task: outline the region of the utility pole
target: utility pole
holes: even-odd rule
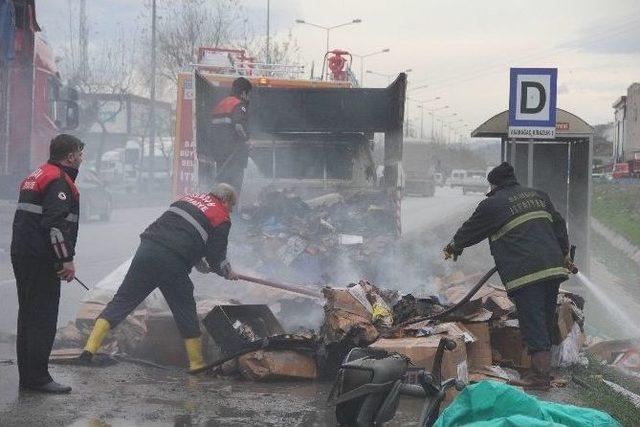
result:
[[[267,15],[266,36],[266,63],[270,65],[270,0],[267,0]]]
[[[80,0],[79,27],[80,62],[80,68],[81,80],[86,81],[88,77],[88,34],[87,25],[86,4],[86,0]]]
[[[420,106],[421,114],[421,120],[420,135],[420,139],[423,139],[424,121],[424,105],[422,102]]]
[[[149,122],[150,126],[149,145],[149,180],[152,185],[155,174],[154,172],[156,125],[156,54],[156,0],[152,0],[152,19],[151,42],[151,71],[150,94],[150,115]],[[144,150],[142,150],[142,156],[144,156]]]
[[[432,142],[435,142],[434,129],[434,115],[431,111],[429,114],[431,115],[431,138]]]

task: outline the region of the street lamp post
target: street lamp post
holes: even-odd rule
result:
[[[434,120],[435,116],[434,112],[446,109],[447,109],[450,107],[447,105],[444,106],[439,108],[428,110],[430,115],[431,115],[431,139],[434,140]]]
[[[423,137],[423,133],[424,113],[424,104],[437,101],[441,99],[439,96],[428,100],[417,100],[407,97],[407,100],[412,100],[417,102],[418,106],[418,107],[421,111],[421,123],[420,136],[421,140]]]
[[[337,28],[349,25],[361,23],[363,21],[360,19],[354,19],[351,21],[344,23],[332,26],[324,26],[308,22],[302,19],[296,19],[295,22],[300,24],[304,24],[308,25],[325,30],[326,32],[326,49],[325,53],[329,51],[329,47],[330,31]]]
[[[366,73],[369,74],[376,75],[382,77],[386,77],[387,79],[387,84],[390,84],[391,80],[395,75],[393,74],[389,74],[376,72],[371,70],[366,70]],[[408,73],[412,71],[411,67],[408,69],[403,70],[400,72],[407,73]]]
[[[444,138],[444,133],[443,135],[444,127],[444,120],[440,121],[442,122],[441,131],[440,135],[443,140]],[[458,115],[454,112],[453,114],[447,116],[443,116],[442,119],[449,118],[451,118]]]
[[[379,54],[386,53],[390,51],[389,47],[381,50],[362,55],[357,55],[359,54],[352,53],[352,55],[359,58],[360,60],[360,82],[362,87],[364,87],[364,75],[363,66],[364,58],[365,58]]]
[[[149,174],[150,178],[148,182],[153,185],[155,174],[154,166],[155,158],[156,121],[156,48],[156,31],[157,23],[156,0],[152,0],[152,17],[151,40],[151,64],[150,99],[150,112],[149,123],[150,130],[149,139]]]
[[[423,137],[424,119],[424,106],[421,104],[420,104],[416,107],[419,108],[421,110],[420,119],[421,117],[420,124],[420,138],[422,141]]]
[[[387,79],[387,84],[390,84],[391,78],[394,75],[388,74],[375,72],[371,70],[366,70],[366,73],[382,77],[386,77]]]

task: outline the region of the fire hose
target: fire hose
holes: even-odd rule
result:
[[[440,318],[452,313],[465,304],[470,301],[470,300],[498,269],[495,266],[485,273],[481,278],[461,300],[441,312],[418,318],[414,318],[406,321],[399,325],[399,327],[405,326],[408,324],[414,323],[425,320],[431,320]],[[568,265],[568,270],[573,274],[577,274],[578,270],[577,265],[573,264],[575,256],[576,246],[572,245],[570,248],[569,255],[570,265]]]

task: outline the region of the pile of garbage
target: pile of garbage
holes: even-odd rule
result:
[[[346,354],[354,347],[371,347],[402,354],[409,358],[414,368],[431,370],[440,338],[446,336],[458,344],[454,350],[446,353],[441,365],[443,378],[456,378],[466,383],[489,379],[505,381],[519,377],[518,371],[530,367],[531,362],[521,337],[515,307],[502,287],[487,284],[464,305],[451,312],[446,309],[461,300],[477,277],[458,273],[437,281],[437,295],[401,295],[396,291],[382,289],[365,280],[341,288],[325,287],[321,290],[325,298],[323,323],[319,330],[285,330],[268,305],[244,304],[231,300],[225,301],[206,299],[198,301],[198,313],[201,319],[206,360],[221,362],[212,364],[213,372],[224,375],[238,375],[251,380],[308,379],[334,376]],[[187,362],[183,344],[170,312],[147,304],[140,307],[111,334],[100,351],[115,355],[124,355],[157,363],[186,366]],[[558,300],[558,318],[552,354],[554,366],[566,366],[581,361],[581,349],[585,343],[583,310],[584,300],[576,294],[561,291]],[[106,301],[95,298],[84,303],[75,321],[60,329],[52,356],[56,361],[78,356],[96,317],[103,308]],[[287,315],[281,309],[279,315]]]
[[[450,313],[444,313],[446,309],[462,299],[467,294],[477,275],[467,277],[458,273],[437,282],[438,295],[416,296],[410,294],[401,296],[394,292],[382,291],[364,280],[345,288],[326,288],[325,322],[319,335],[327,348],[334,350],[335,364],[339,362],[349,349],[359,346],[368,346],[408,356],[416,368],[432,369],[433,359],[441,337],[446,336],[459,344],[454,351],[448,352],[443,360],[442,371],[446,378],[457,378],[465,382],[489,379],[505,381],[518,378],[518,373],[532,365],[520,332],[515,306],[501,286],[487,284],[467,303]],[[558,318],[553,339],[552,365],[562,367],[582,362],[581,350],[585,342],[583,309],[585,301],[579,296],[570,292],[560,291],[557,308]]]
[[[234,259],[250,259],[258,272],[271,277],[283,277],[291,280],[325,284],[336,280],[335,274],[348,265],[366,277],[371,277],[370,272],[376,261],[395,240],[396,227],[395,220],[395,206],[379,191],[353,191],[328,194],[304,201],[292,190],[286,190],[266,191],[260,195],[255,205],[243,207],[240,224],[234,227],[245,235],[234,240]]]

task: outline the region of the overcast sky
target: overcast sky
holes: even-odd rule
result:
[[[446,105],[472,129],[508,105],[508,79],[510,67],[558,67],[558,107],[569,110],[593,125],[613,120],[612,104],[634,82],[640,81],[640,0],[483,0],[321,0],[271,0],[271,32],[281,36],[291,29],[302,49],[300,58],[303,63],[320,62],[324,52],[327,33],[321,29],[294,23],[296,17],[318,25],[331,26],[361,18],[362,22],[331,31],[330,46],[364,54],[387,48],[390,52],[365,59],[364,68],[378,73],[395,74],[409,68],[409,96],[419,100],[442,99],[424,106],[440,107]],[[92,39],[98,40],[111,37],[118,23],[124,27],[139,25],[145,0],[87,0]],[[64,32],[68,25],[68,0],[43,0],[38,3],[38,18],[53,46],[64,42]],[[266,31],[266,0],[245,0],[243,4],[256,31]],[[384,86],[388,82],[386,77],[365,74],[365,86]],[[414,118],[418,113],[415,104],[410,104],[409,113]],[[353,68],[359,75],[360,65],[357,59]],[[424,85],[429,87],[411,90]]]

